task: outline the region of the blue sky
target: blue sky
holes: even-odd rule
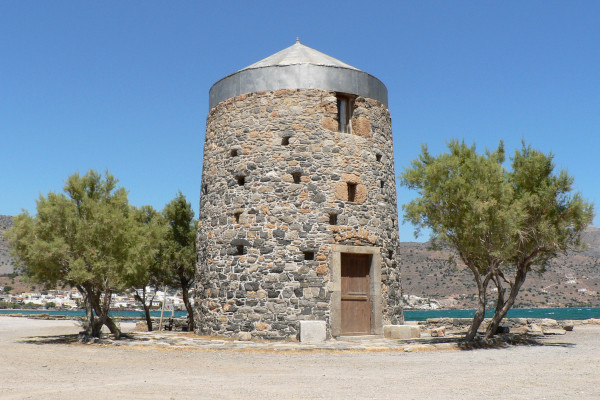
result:
[[[554,153],[557,166],[574,175],[576,188],[587,199],[600,205],[600,134],[600,1],[448,1],[330,2],[306,1],[254,2],[64,1],[0,1],[0,214],[16,215],[24,209],[34,212],[37,197],[61,189],[68,174],[109,169],[130,192],[130,202],[138,206],[149,204],[160,210],[181,189],[198,213],[203,144],[210,86],[221,78],[293,44],[297,36],[305,44],[379,77],[388,88],[394,135],[395,166],[397,175],[419,154],[422,142],[435,154],[444,150],[446,141],[455,138],[477,143],[478,149],[493,148],[503,139],[510,154],[524,140],[541,151]],[[408,202],[416,194],[398,187],[398,204]],[[414,240],[411,225],[400,226],[401,240]]]

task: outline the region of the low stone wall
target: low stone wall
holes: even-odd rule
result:
[[[545,318],[506,318],[501,321],[500,330],[504,333],[511,333],[540,335],[563,334],[567,331],[572,331],[576,325],[591,324],[600,325],[600,319],[576,320],[557,320]],[[445,334],[457,334],[466,332],[472,323],[472,319],[468,318],[434,318],[418,322],[422,332],[428,332],[432,337],[445,336]],[[482,323],[478,331],[484,333],[492,319],[486,318]]]

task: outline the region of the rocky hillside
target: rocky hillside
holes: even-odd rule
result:
[[[471,272],[462,264],[455,265],[447,260],[453,255],[448,249],[432,250],[427,243],[404,242],[401,246],[401,266],[403,294],[410,297],[409,302],[413,307],[474,308],[477,290]],[[566,256],[561,256],[552,262],[544,274],[530,273],[517,299],[516,307],[535,307],[600,306],[600,228],[588,228],[585,234],[585,240],[589,245],[587,251]],[[492,293],[490,297],[494,298],[496,294]]]
[[[0,215],[0,274],[12,273],[14,268],[15,263],[9,252],[8,242],[3,237],[4,232],[8,230],[13,224],[13,218],[10,216]]]

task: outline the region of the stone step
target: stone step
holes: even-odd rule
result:
[[[341,341],[349,341],[353,342],[362,341],[368,341],[379,340],[384,339],[383,335],[353,335],[351,336],[339,336],[335,339]]]

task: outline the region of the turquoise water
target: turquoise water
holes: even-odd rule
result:
[[[528,309],[511,309],[508,313],[507,317],[514,318],[549,318],[559,320],[582,320],[592,318],[600,318],[600,308],[530,308]],[[475,310],[405,310],[405,319],[408,321],[421,321],[431,318],[439,318],[443,317],[452,318],[471,318],[475,315]],[[73,316],[85,316],[84,310],[65,311],[61,310],[0,310],[0,315],[5,314],[23,314],[27,315],[36,314],[64,315]],[[144,313],[140,311],[115,311],[110,314],[115,316],[144,318]],[[187,317],[187,311],[175,311],[175,317]],[[151,311],[152,317],[160,317],[160,311]],[[488,310],[486,317],[492,317],[492,310]]]
[[[582,320],[592,318],[600,318],[600,308],[538,308],[516,309],[508,310],[507,318],[549,318],[557,320]],[[406,321],[422,321],[431,318],[440,318],[444,317],[451,318],[472,318],[476,311],[474,310],[404,310]],[[486,317],[491,317],[493,314],[493,310],[487,310]]]

